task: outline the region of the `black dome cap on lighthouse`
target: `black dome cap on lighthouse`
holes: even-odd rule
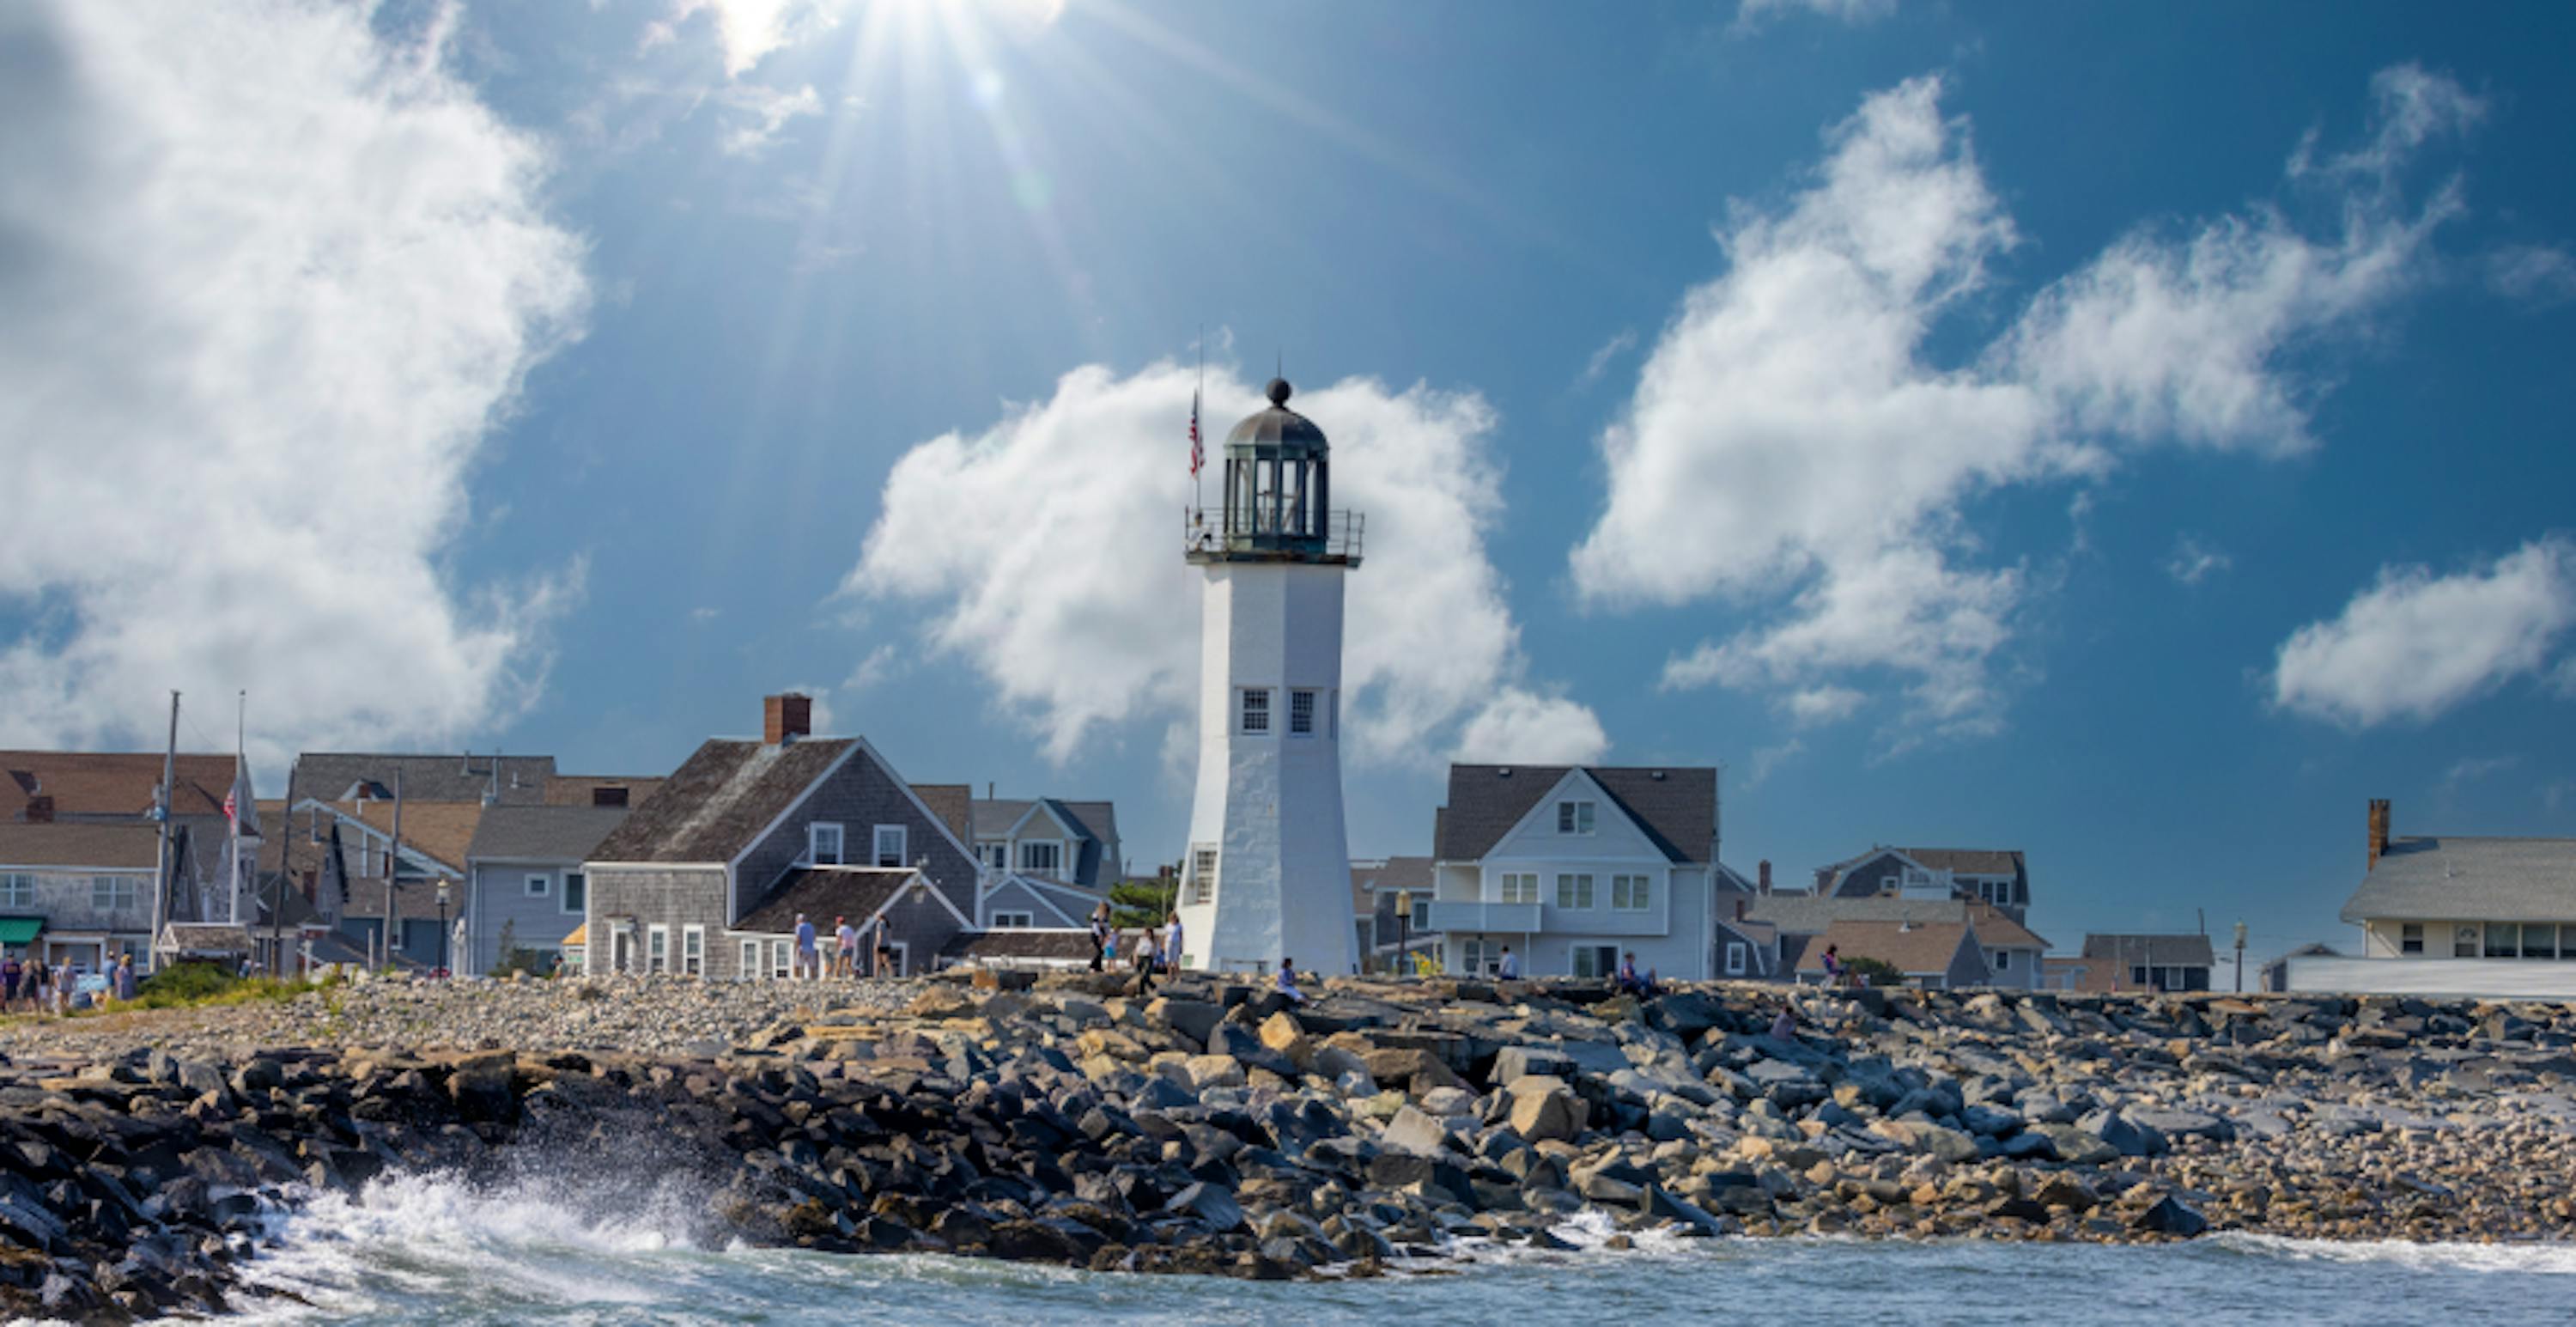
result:
[[[1245,418],[1234,427],[1227,439],[1227,446],[1284,445],[1295,447],[1321,449],[1328,445],[1323,431],[1309,419],[1285,407],[1293,389],[1284,377],[1275,377],[1264,387],[1270,406]]]

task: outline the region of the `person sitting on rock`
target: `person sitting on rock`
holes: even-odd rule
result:
[[[1637,972],[1634,951],[1627,951],[1613,981],[1614,992],[1633,995],[1640,999],[1651,998],[1657,993],[1656,986],[1650,977],[1640,977]]]
[[[1297,975],[1293,965],[1293,958],[1283,957],[1276,979],[1276,990],[1292,1005],[1304,1005],[1308,999],[1297,986]]]
[[[1773,1040],[1785,1042],[1794,1040],[1796,1035],[1796,1022],[1793,1008],[1787,1001],[1783,1001],[1771,1025],[1769,1035]]]
[[[1521,977],[1519,961],[1508,945],[1501,948],[1497,977],[1502,980],[1517,980]]]

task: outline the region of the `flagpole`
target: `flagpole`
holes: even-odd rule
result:
[[[237,693],[237,731],[236,774],[231,794],[227,800],[231,803],[228,882],[228,924],[240,925],[239,908],[241,893],[241,797],[244,790],[243,772],[246,741],[246,690]]]
[[[1199,328],[1198,345],[1198,385],[1194,392],[1192,428],[1193,432],[1193,465],[1194,499],[1202,512],[1204,507],[1203,486],[1203,465],[1200,461],[1204,448],[1204,437],[1198,417],[1203,400],[1204,383],[1205,333],[1203,322]]]

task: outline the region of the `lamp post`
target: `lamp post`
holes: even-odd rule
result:
[[[2234,925],[2233,933],[2235,956],[2235,992],[2241,994],[2244,988],[2243,973],[2244,953],[2247,946],[2248,932],[2246,924],[2240,921]]]
[[[437,902],[439,910],[440,925],[439,969],[442,976],[451,970],[450,938],[447,921],[451,895],[449,882],[442,879],[437,886]]]

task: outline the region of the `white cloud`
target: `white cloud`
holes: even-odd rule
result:
[[[904,659],[895,645],[889,643],[876,646],[858,664],[843,684],[843,691],[852,694],[858,694],[878,687],[900,675],[904,669]]]
[[[742,84],[727,89],[719,98],[728,108],[747,115],[751,122],[726,134],[720,145],[728,155],[755,156],[772,144],[787,124],[798,118],[821,115],[823,107],[816,90],[808,84],[792,91]]]
[[[2453,763],[2445,772],[2441,781],[2444,795],[2454,794],[2468,784],[2511,769],[2519,763],[2519,757],[2512,755],[2489,757],[2465,757]]]
[[[361,7],[208,1],[177,12],[80,3],[0,7],[0,45],[16,50],[0,96],[0,326],[0,531],[0,606],[28,611],[34,629],[0,646],[0,742],[52,745],[158,742],[157,713],[172,686],[213,705],[247,687],[263,764],[304,746],[452,744],[509,717],[532,698],[547,661],[543,627],[581,590],[580,564],[520,585],[459,585],[442,558],[469,518],[465,476],[531,367],[575,333],[587,299],[580,240],[546,218],[538,201],[549,167],[536,142],[501,122],[443,67],[442,29],[412,47],[387,44]]]
[[[1803,738],[1792,738],[1785,742],[1756,750],[1748,763],[1747,773],[1740,788],[1748,792],[1765,784],[1773,773],[1804,750]]]
[[[2403,288],[2421,265],[2426,234],[2457,207],[2450,192],[2409,213],[2385,184],[2336,165],[2337,232],[2313,239],[2268,206],[2211,221],[2181,236],[2141,229],[2036,295],[1993,342],[1955,366],[1933,360],[1925,345],[1964,301],[1993,299],[1987,268],[2019,239],[1970,148],[1966,123],[1941,116],[1942,81],[1926,76],[1867,98],[1854,116],[1826,132],[1826,157],[1796,195],[1777,207],[1736,206],[1720,235],[1728,270],[1689,292],[1646,360],[1631,402],[1600,440],[1610,470],[1607,508],[1570,559],[1576,591],[1592,605],[1681,604],[1716,596],[1752,608],[1754,624],[1674,657],[1663,672],[1667,687],[1717,684],[1801,696],[1894,680],[1910,699],[1889,731],[1895,744],[1999,728],[2005,695],[1991,668],[2027,598],[2049,582],[2024,568],[1963,565],[1980,547],[1963,505],[1991,491],[2071,477],[2107,478],[2127,450],[2168,440],[2278,451],[2304,441],[2303,382],[2281,364],[2285,351],[2356,323]],[[2370,150],[2385,160],[2435,131],[2442,80],[2427,76],[2382,96]],[[1808,700],[1802,712],[1819,719],[1861,707]],[[2070,506],[2080,550],[2086,506]]]
[[[2183,585],[2196,585],[2209,576],[2232,568],[2232,558],[2224,551],[2206,543],[2198,536],[2189,532],[2178,534],[2174,548],[2163,566],[2167,574]]]
[[[1589,357],[1579,379],[1579,386],[1589,386],[1599,381],[1615,359],[1633,349],[1638,342],[1634,330],[1622,330],[1594,351]]]
[[[693,16],[705,13],[722,48],[727,76],[738,77],[753,68],[767,55],[837,21],[836,9],[820,0],[675,0],[668,20],[647,29],[647,45],[667,42],[675,38],[678,28]]]
[[[1201,573],[1182,562],[1179,512],[1191,496],[1184,432],[1195,373],[1164,362],[1123,377],[1094,364],[1063,375],[1050,399],[1018,409],[977,436],[951,433],[917,446],[895,465],[847,593],[932,603],[931,644],[973,662],[1043,738],[1049,758],[1063,762],[1099,732],[1139,720],[1190,721],[1195,701]],[[1332,437],[1334,502],[1366,512],[1365,564],[1348,579],[1344,717],[1355,757],[1378,761],[1432,761],[1470,740],[1480,752],[1529,761],[1597,757],[1605,743],[1590,711],[1524,682],[1518,632],[1483,540],[1501,505],[1490,440],[1496,417],[1480,396],[1350,379],[1294,399]],[[1216,440],[1259,399],[1230,373],[1211,380],[1205,417]]]
[[[2560,248],[2532,245],[2506,246],[2489,255],[2486,264],[2487,285],[2497,294],[2537,306],[2553,305],[2576,297],[2576,259]]]
[[[2288,710],[2360,729],[2397,719],[2427,721],[2518,676],[2539,674],[2549,665],[2551,647],[2576,620],[2576,543],[2550,536],[2485,566],[2438,578],[2422,566],[2383,568],[2374,584],[2357,595],[2335,619],[2302,626],[2279,649],[2273,677],[2275,703]]]
[[[1897,0],[1741,0],[1735,25],[1739,31],[1750,30],[1781,11],[1802,10],[1833,20],[1856,26],[1886,17],[1895,11]]]

